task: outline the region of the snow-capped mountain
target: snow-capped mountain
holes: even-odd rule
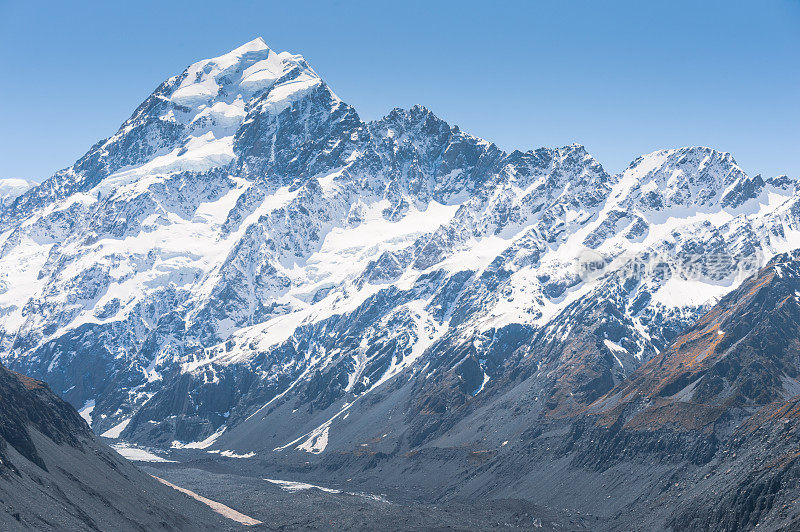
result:
[[[612,176],[580,145],[508,153],[443,121],[422,106],[394,110],[381,120],[366,122],[335,94],[301,56],[272,51],[258,38],[222,56],[198,62],[161,84],[112,137],[95,144],[83,158],[7,204],[0,220],[0,348],[5,364],[47,382],[84,413],[98,433],[166,446],[235,449],[243,452],[320,454],[331,448],[348,448],[369,429],[350,412],[369,409],[412,446],[443,435],[464,408],[527,378],[551,415],[565,414],[603,395],[658,352],[714,303],[774,254],[800,247],[800,210],[796,179],[748,177],[729,154],[697,147],[658,151],[636,159],[624,172]]]
[[[23,179],[11,178],[0,179],[0,213],[11,204],[10,203],[29,189],[37,184],[33,182]]]

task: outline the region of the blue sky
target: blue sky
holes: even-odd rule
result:
[[[394,108],[422,103],[444,119],[507,150],[581,143],[610,171],[619,171],[638,155],[662,148],[701,144],[731,152],[748,173],[800,175],[800,0],[718,1],[584,1],[472,2],[287,1],[279,2],[47,2],[0,0],[0,176],[42,179],[71,164],[95,142],[112,134],[160,82],[197,60],[218,55],[260,35],[273,49],[302,53],[339,96],[356,107],[364,119],[378,118]]]

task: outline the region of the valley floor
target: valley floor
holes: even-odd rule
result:
[[[247,476],[229,470],[222,464],[210,461],[203,463],[137,463],[145,472],[219,502],[262,522],[254,526],[242,526],[243,530],[460,530],[592,530],[598,523],[581,515],[564,516],[522,500],[495,500],[479,506],[451,502],[441,505],[431,505],[413,500],[413,494],[407,494],[406,499],[401,501],[373,494],[346,491],[345,487],[317,486],[295,482],[279,484],[264,479],[261,475]]]

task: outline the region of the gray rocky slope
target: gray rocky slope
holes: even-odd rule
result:
[[[0,505],[0,529],[7,531],[18,530],[196,530],[206,527],[222,530],[231,528],[226,521],[201,504],[161,484],[142,472],[98,440],[73,408],[53,394],[44,383],[9,371],[0,365]]]

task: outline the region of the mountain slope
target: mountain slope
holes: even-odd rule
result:
[[[112,137],[96,144],[78,162],[13,200],[0,221],[0,351],[8,366],[45,381],[90,418],[95,432],[164,447],[194,447],[278,456],[283,450],[302,459],[358,444],[363,433],[347,429],[349,411],[382,402],[409,413],[401,428],[415,445],[441,434],[484,397],[524,383],[554,417],[571,414],[602,396],[659,351],[767,258],[800,245],[800,218],[795,179],[748,177],[729,154],[698,147],[663,150],[636,159],[622,174],[611,175],[580,145],[508,153],[445,122],[423,107],[396,109],[380,120],[364,123],[353,108],[340,100],[301,56],[271,51],[259,38],[217,58],[197,62],[159,86]],[[720,258],[691,272],[697,256]],[[755,257],[755,264],[743,268],[741,257]]]
[[[748,415],[756,408],[800,394],[800,339],[797,334],[797,325],[800,321],[800,272],[797,252],[775,257],[768,266],[724,298],[666,350],[633,374],[615,394],[598,402],[591,408],[608,411],[608,424],[617,421],[614,416],[623,412],[627,427],[656,427],[666,424],[693,430],[711,430],[723,415],[735,418]]]
[[[452,408],[414,412],[417,419],[454,417],[447,430],[408,450],[407,443],[392,434],[371,439],[364,437],[362,446],[327,454],[310,475],[402,492],[396,482],[442,504],[456,500],[480,501],[518,497],[585,517],[598,530],[795,530],[800,522],[797,480],[800,470],[798,442],[798,371],[800,252],[781,254],[726,296],[666,349],[598,399],[573,398],[573,409],[551,409],[548,400],[558,403],[559,395],[539,386],[535,372],[521,372],[489,394]],[[583,354],[583,360],[603,355],[602,342],[587,342],[586,330],[581,335]],[[367,409],[352,409],[353,422],[340,427],[375,425]],[[303,468],[299,462],[290,463],[292,474],[302,476]],[[526,345],[517,354],[529,353]]]
[[[569,456],[572,469],[608,473],[616,469],[626,470],[627,482],[603,490],[613,498],[627,498],[633,522],[645,520],[660,528],[702,530],[795,529],[800,523],[800,512],[797,507],[798,485],[797,406],[800,390],[796,383],[800,366],[800,253],[795,251],[774,257],[767,265],[724,298],[660,354],[638,369],[624,382],[572,418],[568,434],[555,448]]]
[[[800,252],[777,255],[769,264],[728,295],[661,354],[642,366],[625,382],[587,409],[608,432],[593,432],[598,439],[578,452],[602,467],[628,456],[648,453],[660,460],[686,459],[698,466],[703,475],[687,475],[677,483],[672,498],[682,497],[670,507],[669,526],[681,529],[795,529],[800,523],[800,514],[796,506],[798,473],[797,405],[800,394],[797,380],[800,369]]]
[[[0,514],[0,527],[4,530],[32,529],[41,530],[195,530],[199,527],[228,529],[229,525],[203,506],[156,482],[96,440],[83,419],[66,403],[56,397],[42,382],[11,372],[0,366],[0,401],[3,405],[0,417],[0,496],[3,502],[3,510]]]

